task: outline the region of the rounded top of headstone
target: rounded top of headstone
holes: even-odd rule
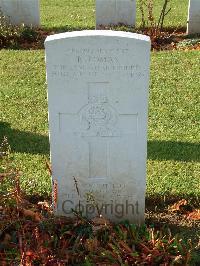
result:
[[[68,32],[52,35],[51,35],[46,38],[45,43],[68,38],[84,37],[99,36],[106,37],[110,37],[127,38],[134,39],[142,41],[150,42],[150,37],[145,35],[135,33],[119,31],[105,30],[86,30],[82,31],[78,31]]]

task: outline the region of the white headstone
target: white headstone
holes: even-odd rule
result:
[[[10,22],[14,25],[19,25],[23,23],[28,26],[39,26],[40,22],[40,21],[39,0],[0,0],[0,8],[3,14],[4,15],[8,17]]]
[[[54,206],[56,215],[73,215],[71,209],[82,210],[84,214],[91,218],[97,214],[97,210],[93,205],[98,204],[99,213],[115,221],[126,219],[139,223],[144,221],[146,174],[147,132],[148,87],[149,79],[150,43],[149,37],[137,34],[113,31],[83,31],[81,32],[72,32],[48,36],[45,42],[48,91],[50,142],[54,197]],[[88,196],[90,199],[87,203]]]
[[[122,24],[134,26],[135,25],[136,15],[136,0],[96,0],[96,28],[97,28],[101,25],[115,25]]]
[[[187,31],[188,34],[193,34],[200,33],[200,0],[190,0],[189,3],[188,14]]]

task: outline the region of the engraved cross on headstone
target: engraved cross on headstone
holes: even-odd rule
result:
[[[137,125],[138,113],[119,113],[110,105],[108,96],[109,84],[108,82],[88,82],[88,103],[80,108],[77,113],[59,113],[59,129],[62,133],[63,129],[67,134],[79,137],[88,142],[89,158],[89,178],[106,178],[110,177],[109,165],[110,151],[110,143],[114,137],[122,138],[129,134],[137,133]],[[127,121],[130,126],[129,128],[123,128],[124,123],[127,124]]]

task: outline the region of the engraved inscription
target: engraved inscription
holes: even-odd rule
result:
[[[115,75],[117,76],[121,74],[125,75],[130,78],[140,78],[144,77],[144,71],[142,71],[139,65],[115,65],[108,62],[103,64],[97,62],[92,64],[82,63],[78,64],[78,61],[77,64],[71,65],[72,66],[64,65],[53,65],[51,72],[51,77],[55,78],[56,77],[64,78],[69,79],[74,79],[80,77],[97,77],[101,74],[105,74],[109,76],[110,74]]]
[[[104,200],[104,194],[105,196],[108,192],[110,196],[111,201],[112,200],[120,199],[122,197],[126,197],[127,199],[132,198],[134,198],[134,195],[128,194],[127,191],[128,190],[127,185],[126,185],[123,183],[107,183],[101,182],[103,183],[86,183],[84,184],[84,188],[79,190],[81,198],[82,197],[84,197],[88,194],[86,193],[91,193],[101,200]],[[77,194],[76,189],[72,189],[71,194],[66,194],[65,197],[67,199],[71,199],[76,200],[74,199],[79,199],[79,197]],[[108,179],[104,179],[105,182]],[[133,185],[132,182],[131,185]]]
[[[73,59],[70,64],[56,64],[52,65],[51,74],[52,78],[58,77],[70,80],[70,79],[74,80],[83,77],[99,77],[102,75],[106,75],[109,77],[110,74],[118,76],[118,75],[122,75],[130,78],[134,78],[141,79],[145,74],[145,68],[142,69],[140,65],[136,63],[137,64],[128,64],[124,62],[128,62],[122,59],[126,57],[128,52],[129,54],[129,49],[68,49],[65,53],[66,61],[69,61],[69,58]]]
[[[130,50],[126,48],[118,48],[114,49],[112,48],[108,49],[102,48],[71,48],[66,50],[65,51],[66,55],[71,54],[75,54],[80,55],[78,54],[85,55],[103,55],[110,54],[114,53],[123,55],[124,54],[128,54],[126,53]]]

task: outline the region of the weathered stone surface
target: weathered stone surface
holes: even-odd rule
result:
[[[193,34],[200,33],[200,0],[191,0],[189,1],[188,14],[187,31],[188,34]]]
[[[147,118],[150,48],[150,42],[149,37],[132,33],[108,31],[84,31],[80,32],[72,32],[48,36],[45,42],[48,89],[49,119],[51,158],[53,175],[54,205],[56,214],[72,216],[71,208],[78,210],[82,209],[88,217],[93,217],[97,212],[96,203],[100,213],[114,221],[126,219],[139,223],[144,219],[146,176],[147,130]]]
[[[136,15],[136,1],[134,0],[96,0],[96,28],[97,28],[101,25],[115,25],[122,24],[134,26],[135,25]]]
[[[23,23],[28,26],[39,26],[40,22],[40,21],[39,0],[0,0],[0,7],[3,14],[9,18],[10,22],[14,25],[19,25]]]

